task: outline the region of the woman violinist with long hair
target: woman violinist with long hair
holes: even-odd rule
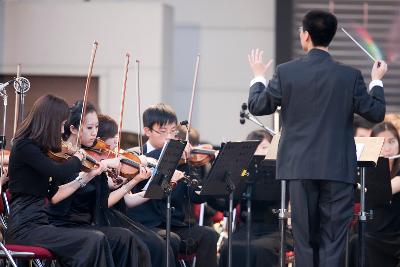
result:
[[[50,225],[45,208],[50,183],[64,184],[68,182],[78,184],[74,180],[81,167],[82,154],[79,150],[69,159],[61,163],[54,161],[47,156],[47,151],[59,152],[61,148],[61,136],[64,124],[69,114],[69,106],[63,99],[50,95],[44,95],[35,102],[31,111],[17,131],[14,139],[9,162],[9,189],[11,193],[11,214],[6,235],[9,243],[44,247],[52,252],[61,266],[114,266],[108,242],[104,234],[83,229],[72,229]],[[92,177],[103,170],[103,164],[91,173]]]
[[[102,232],[107,236],[112,252],[114,260],[116,266],[145,266],[150,266],[150,258],[147,246],[132,232],[122,227],[114,227],[110,224],[108,216],[108,202],[114,193],[110,193],[108,189],[107,178],[106,174],[102,173],[89,182],[84,184],[73,194],[67,198],[63,196],[53,197],[48,209],[50,221],[53,225],[65,227],[70,227],[74,229],[91,229]],[[78,101],[70,110],[69,118],[65,125],[65,129],[63,137],[65,141],[75,146],[78,141],[77,139],[80,123],[82,123],[81,132],[79,143],[86,148],[92,147],[96,139],[98,128],[98,119],[96,110],[92,104],[87,103],[82,122],[80,121],[82,110],[82,102]],[[120,158],[116,157],[111,159],[106,159],[101,162],[111,168],[118,168],[120,163]],[[142,170],[132,179],[136,183],[149,177],[150,173],[146,170]]]
[[[390,204],[380,206],[374,209],[374,219],[368,222],[365,236],[366,240],[367,257],[366,258],[366,266],[377,266],[394,267],[400,265],[400,193],[392,192],[392,198]],[[391,122],[382,122],[373,127],[371,134],[372,137],[384,137],[385,139],[383,147],[381,151],[381,156],[384,157],[389,158],[389,167],[392,181],[400,176],[400,159],[390,159],[390,158],[399,154],[400,150],[400,138],[398,132]]]

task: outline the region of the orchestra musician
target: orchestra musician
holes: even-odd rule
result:
[[[367,253],[366,254],[366,267],[379,266],[392,267],[399,266],[400,262],[400,193],[396,192],[396,184],[392,183],[392,198],[390,203],[388,204],[374,209],[374,215],[372,220],[368,221],[365,236]],[[381,152],[381,156],[388,158],[399,154],[400,150],[400,138],[397,129],[389,122],[384,122],[375,126],[372,130],[371,137],[384,137],[385,139],[383,147]],[[395,159],[389,159],[389,166],[392,180],[400,178],[400,158]]]
[[[72,156],[64,162],[55,162],[46,155],[49,150],[56,152],[61,151],[61,135],[64,130],[64,125],[69,115],[69,106],[63,99],[50,95],[45,95],[36,100],[30,113],[21,124],[15,136],[11,151],[9,165],[9,189],[11,193],[10,207],[11,213],[6,236],[8,242],[16,244],[38,246],[48,249],[56,256],[59,265],[64,266],[84,267],[89,266],[115,266],[111,254],[110,246],[107,238],[103,233],[82,228],[76,229],[51,225],[45,208],[48,195],[49,182],[55,182],[61,185],[70,182],[69,178],[79,173],[83,156],[83,151],[71,152]],[[89,175],[99,173],[105,169],[102,164]],[[79,186],[79,182],[72,182]]]
[[[108,178],[105,172],[94,177],[91,181],[82,180],[78,188],[74,188],[75,192],[71,195],[65,190],[60,194],[55,194],[52,198],[48,208],[49,220],[51,224],[60,227],[67,227],[75,230],[84,229],[103,233],[107,237],[112,253],[115,266],[151,266],[149,252],[145,243],[131,231],[123,227],[114,226],[110,224],[108,203],[121,191],[127,193],[124,187],[109,193],[108,184]],[[92,104],[87,103],[82,122],[80,122],[82,110],[83,101],[78,101],[71,107],[69,116],[64,128],[64,140],[76,146],[78,141],[77,139],[80,123],[82,123],[82,128],[79,142],[85,147],[91,147],[96,139],[98,128],[98,120],[96,110]],[[150,172],[147,168],[143,168],[131,181],[131,187],[150,176]],[[119,168],[120,164],[120,158],[117,157],[109,159],[105,159],[100,162],[110,168]],[[58,189],[58,191],[63,188],[54,182],[50,190]],[[76,177],[78,173],[74,173],[69,177]]]
[[[216,246],[218,237],[216,232],[212,228],[204,226],[199,226],[195,224],[189,224],[185,222],[185,210],[184,206],[190,201],[194,203],[201,203],[205,200],[197,194],[193,188],[189,187],[179,179],[176,186],[172,191],[171,200],[171,206],[175,208],[171,216],[171,245],[174,251],[175,257],[177,257],[178,252],[185,253],[191,253],[196,252],[196,266],[201,267],[215,267],[217,263]],[[175,113],[169,105],[160,103],[148,107],[143,113],[143,122],[144,132],[148,139],[143,148],[145,155],[158,159],[162,149],[167,140],[176,138],[177,132],[177,118]],[[136,221],[140,222],[162,236],[165,236],[166,205],[165,200],[151,200],[137,207],[128,209],[128,213],[129,217]],[[187,159],[188,149],[184,152]],[[141,188],[145,185],[142,183]]]
[[[144,198],[145,191],[141,191],[136,193],[131,193],[132,187],[124,180],[121,184],[117,184],[110,178],[108,178],[108,184],[110,191],[118,190],[119,188],[124,187],[126,192],[122,192],[123,197],[121,197],[112,203],[109,203],[110,211],[109,221],[114,226],[124,227],[132,231],[146,243],[150,253],[152,266],[166,266],[165,250],[166,250],[165,242],[161,236],[152,231],[141,223],[133,220],[126,216],[127,208],[132,208],[140,205],[149,200],[150,199]],[[97,137],[104,141],[108,145],[111,150],[115,150],[117,148],[118,140],[118,126],[115,120],[109,116],[101,114],[98,116],[99,122],[99,127]],[[171,256],[170,266],[175,266],[175,262]],[[172,255],[172,250],[170,250],[170,254]]]

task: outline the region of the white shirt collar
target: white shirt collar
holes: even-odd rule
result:
[[[150,153],[150,152],[155,150],[155,148],[151,145],[149,141],[147,141],[146,144],[146,153]]]

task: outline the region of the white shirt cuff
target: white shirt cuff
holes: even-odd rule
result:
[[[374,86],[378,86],[383,87],[383,82],[380,80],[372,80],[369,85],[369,91],[371,91]]]
[[[250,85],[250,87],[255,84],[255,83],[260,82],[264,84],[265,87],[267,82],[266,79],[262,76],[256,76],[255,78],[251,80]]]

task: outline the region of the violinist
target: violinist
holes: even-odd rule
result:
[[[86,229],[72,229],[64,227],[56,227],[50,224],[45,208],[49,185],[51,181],[60,184],[73,180],[73,183],[78,184],[74,180],[81,167],[81,162],[83,158],[81,151],[77,152],[65,162],[59,163],[52,160],[46,155],[49,150],[56,152],[61,151],[61,135],[64,129],[64,124],[69,114],[69,106],[63,99],[50,95],[45,95],[36,100],[30,113],[21,124],[15,135],[11,152],[9,166],[9,189],[11,193],[11,213],[6,234],[8,242],[16,244],[38,246],[48,249],[56,256],[58,264],[65,266],[83,267],[90,266],[114,266],[108,241],[104,234]]]
[[[110,212],[114,216],[110,216],[110,221],[111,225],[124,227],[132,231],[144,241],[149,249],[150,253],[152,266],[165,266],[166,264],[165,242],[162,237],[155,233],[145,226],[138,222],[131,219],[126,216],[126,208],[138,206],[149,200],[143,197],[145,192],[143,191],[136,193],[131,193],[132,186],[124,180],[121,184],[116,184],[110,177],[108,180],[109,189],[112,191],[117,190],[122,187],[125,187],[124,191],[113,199],[113,202],[109,201]],[[109,116],[100,114],[98,117],[99,121],[99,128],[97,136],[107,144],[112,151],[117,147],[118,141],[118,126],[115,120]],[[174,266],[174,261],[172,261],[169,266]],[[172,250],[170,252],[172,255]]]
[[[374,209],[374,220],[368,221],[366,233],[366,246],[367,254],[366,261],[368,267],[377,266],[394,267],[400,265],[400,193],[393,193],[391,203]],[[398,155],[400,151],[400,138],[397,130],[390,122],[384,122],[375,126],[372,130],[371,137],[384,137],[385,139],[383,147],[380,156],[387,157]],[[400,176],[400,159],[389,159],[389,166],[392,179]]]
[[[174,209],[171,216],[171,244],[176,258],[179,251],[185,253],[191,253],[196,252],[196,266],[201,267],[205,266],[210,267],[214,267],[217,265],[216,252],[217,234],[212,228],[185,223],[185,211],[184,206],[190,202],[200,203],[205,200],[195,193],[194,189],[190,188],[180,179],[171,194],[171,204]],[[170,139],[175,139],[177,134],[177,118],[175,113],[169,105],[160,103],[151,106],[143,112],[143,122],[144,132],[148,139],[143,148],[145,155],[158,159],[165,143]],[[143,204],[134,208],[128,209],[128,213],[129,217],[140,222],[161,235],[165,236],[166,205],[165,200],[150,200]],[[183,155],[187,157],[190,145]],[[142,188],[145,185],[142,183],[138,189]]]
[[[150,261],[148,249],[141,239],[132,232],[122,227],[114,227],[110,225],[108,203],[110,198],[118,191],[125,191],[124,187],[109,194],[107,182],[107,176],[104,172],[87,183],[82,181],[80,188],[72,195],[64,199],[60,197],[56,199],[53,197],[48,208],[49,217],[51,224],[60,227],[68,227],[74,229],[85,229],[103,233],[107,238],[109,242],[115,264],[115,266],[150,266]],[[75,146],[78,142],[77,138],[80,124],[82,123],[80,139],[79,142],[85,147],[91,147],[96,139],[98,128],[98,120],[96,110],[92,104],[88,103],[81,123],[82,102],[78,101],[70,110],[69,118],[65,124],[64,139],[65,140]],[[120,162],[119,158],[107,159],[100,162],[110,168],[119,168]],[[133,179],[133,182],[138,182],[149,177],[149,172],[144,169]],[[55,183],[53,187],[58,186]]]

